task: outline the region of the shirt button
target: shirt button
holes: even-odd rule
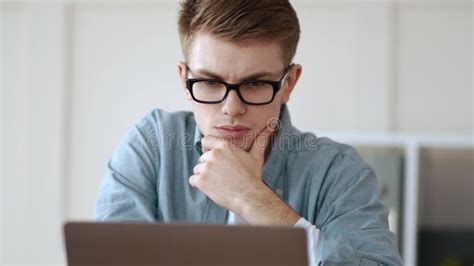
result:
[[[282,190],[281,189],[277,189],[276,192],[281,198],[282,195]]]

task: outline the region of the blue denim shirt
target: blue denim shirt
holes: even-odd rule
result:
[[[379,198],[377,182],[373,170],[363,161],[352,147],[337,143],[327,138],[319,138],[311,133],[303,133],[292,126],[287,106],[283,104],[280,116],[280,128],[271,145],[271,151],[264,165],[263,175],[265,183],[285,200],[296,212],[321,230],[316,250],[316,258],[325,264],[340,263],[351,265],[376,265],[380,264],[401,265],[401,259],[397,249],[395,236],[388,229],[388,211]],[[208,223],[225,224],[228,211],[210,200],[205,194],[189,185],[188,180],[202,152],[200,146],[201,134],[196,124],[193,113],[184,111],[171,113],[156,109],[136,124],[122,140],[108,164],[106,174],[98,196],[95,214],[96,221],[146,221]]]

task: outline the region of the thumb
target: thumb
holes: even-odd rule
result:
[[[270,141],[271,134],[275,131],[270,126],[266,126],[257,136],[254,141],[250,149],[249,153],[253,155],[254,157],[264,159],[264,157],[265,151]]]

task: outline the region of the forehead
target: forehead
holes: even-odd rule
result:
[[[201,33],[197,33],[188,51],[188,63],[191,68],[200,69],[205,69],[222,75],[229,79],[236,78],[243,75],[249,75],[256,72],[280,73],[285,67],[281,55],[281,48],[278,42],[267,42],[256,40],[248,40],[235,42],[218,38],[210,34]]]

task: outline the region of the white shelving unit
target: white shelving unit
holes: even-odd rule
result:
[[[336,141],[354,146],[375,147],[393,147],[402,149],[404,156],[404,170],[403,205],[403,231],[401,232],[403,241],[402,245],[402,249],[404,260],[404,265],[416,265],[417,257],[418,202],[419,182],[419,156],[421,148],[451,148],[470,149],[474,148],[474,136],[463,136],[425,135],[380,134],[344,134],[325,132],[314,130],[318,136],[326,136]]]

